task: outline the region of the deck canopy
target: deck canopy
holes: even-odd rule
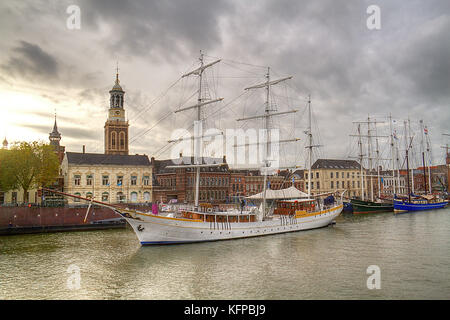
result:
[[[290,187],[285,189],[276,190],[268,189],[266,191],[266,200],[283,199],[289,199],[308,198],[308,194],[305,193],[299,190],[293,186]],[[247,199],[263,199],[264,197],[264,192],[262,192],[248,197],[245,198]]]

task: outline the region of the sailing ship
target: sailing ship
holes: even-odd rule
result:
[[[387,136],[374,135],[370,132],[372,131],[370,125],[374,124],[376,129],[377,121],[371,120],[369,116],[366,121],[355,122],[358,124],[358,136],[359,156],[361,184],[361,198],[351,198],[350,202],[353,214],[369,213],[392,212],[394,208],[392,200],[387,199],[381,196],[381,188],[380,183],[381,179],[380,174],[380,168],[379,163],[380,159],[378,142],[378,138]],[[364,159],[361,129],[361,124],[367,124],[367,145],[368,173],[366,176],[370,182],[370,190],[371,200],[365,200],[364,183],[363,160]],[[378,197],[374,199],[373,177],[377,177],[378,187]],[[376,158],[372,157],[371,139],[376,137]],[[377,168],[377,175],[375,175],[372,164],[374,159],[376,160]]]
[[[423,126],[423,122],[421,119],[422,144],[422,162],[424,173],[424,194],[419,195],[414,193],[411,189],[411,186],[410,182],[413,182],[413,175],[410,180],[409,157],[409,151],[410,151],[413,139],[406,140],[405,158],[407,169],[407,185],[408,195],[402,197],[396,195],[394,199],[394,213],[440,209],[446,207],[449,201],[441,198],[437,195],[431,194],[431,176],[429,166],[428,169],[429,174],[428,178],[429,184],[429,189],[427,189],[426,181],[427,181],[426,175],[425,152],[423,134],[428,134],[428,130]],[[406,134],[406,121],[404,122],[405,128],[405,136]],[[428,143],[427,148],[428,153],[430,148]]]
[[[293,186],[289,188],[278,190],[272,190],[267,188],[267,176],[271,168],[271,161],[268,156],[269,139],[265,140],[265,157],[263,161],[264,185],[261,193],[248,197],[246,200],[260,202],[259,206],[247,206],[243,205],[239,208],[232,208],[225,210],[207,203],[199,203],[199,188],[201,169],[206,167],[226,165],[224,163],[208,164],[202,161],[201,151],[198,142],[202,135],[193,137],[195,158],[194,164],[177,164],[166,168],[192,168],[196,170],[195,189],[195,197],[193,205],[180,205],[173,210],[162,214],[126,209],[102,202],[62,193],[61,194],[88,201],[93,204],[109,207],[126,220],[135,233],[141,245],[150,245],[188,243],[223,240],[278,234],[325,227],[333,223],[343,210],[342,197],[336,199],[333,195],[328,194],[326,200],[319,197],[312,197],[308,187],[308,194],[302,192]],[[202,107],[223,100],[219,99],[204,98],[202,94],[203,73],[205,69],[217,64],[220,60],[205,64],[202,52],[200,58],[200,66],[193,71],[186,73],[181,77],[197,76],[199,85],[197,103],[190,107],[181,108],[174,112],[197,109],[197,123],[202,123]],[[275,113],[271,109],[269,96],[271,86],[293,78],[289,77],[275,80],[270,80],[270,69],[268,68],[265,83],[245,88],[247,90],[265,88],[267,92],[265,113],[260,116],[238,119],[238,122],[256,118],[264,120],[264,129],[268,129],[270,117],[283,114],[293,113],[298,110],[293,110]],[[311,173],[311,160],[309,160],[309,170]],[[310,142],[312,133],[309,129]],[[291,142],[286,140],[278,142]],[[313,147],[311,142],[309,148]],[[300,139],[291,139],[295,141]]]

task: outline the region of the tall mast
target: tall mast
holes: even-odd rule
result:
[[[367,132],[368,132],[367,136],[368,140],[368,158],[369,174],[370,181],[371,195],[371,199],[372,203],[374,201],[373,192],[373,186],[372,173],[373,167],[371,151],[371,141],[370,118],[368,115],[367,128]]]
[[[167,168],[171,168],[188,167],[195,168],[196,175],[195,192],[195,197],[194,204],[197,209],[199,202],[199,193],[200,175],[201,167],[208,166],[216,166],[214,165],[203,165],[202,160],[201,151],[202,153],[201,138],[203,137],[202,122],[202,117],[201,115],[202,107],[213,103],[218,102],[223,100],[223,98],[216,99],[207,101],[203,101],[202,93],[202,89],[203,73],[205,69],[212,66],[221,61],[220,59],[205,65],[204,62],[204,56],[201,50],[199,60],[201,65],[196,69],[183,75],[182,78],[192,75],[198,76],[198,93],[197,104],[191,106],[178,109],[175,113],[192,109],[197,108],[197,120],[196,118],[197,125],[194,125],[194,131],[196,130],[199,132],[194,132],[194,165],[184,166],[167,166]],[[183,139],[171,140],[168,142],[175,142],[183,140]],[[223,164],[219,164],[219,166]]]
[[[263,208],[263,218],[266,214],[266,201],[267,179],[267,169],[269,166],[268,160],[269,154],[268,155],[269,149],[269,131],[268,133],[269,124],[270,104],[270,67],[268,67],[266,77],[266,101],[265,114],[266,116],[264,120],[264,129],[266,141],[265,142],[265,150],[264,155],[265,153],[264,166],[265,167],[264,174],[263,199],[262,210]]]
[[[203,54],[200,50],[200,70],[198,77],[199,82],[199,86],[197,104],[197,118],[198,124],[201,124],[201,113],[202,91],[202,79],[204,62],[203,58]],[[201,168],[197,166],[196,171],[196,175],[195,196],[195,200],[194,205],[196,209],[199,205],[199,192],[200,174]],[[194,139],[195,147],[194,145],[195,155],[195,164],[201,164],[200,155],[201,150],[200,149],[200,139]]]
[[[411,201],[411,197],[410,182],[409,163],[409,156],[408,158],[409,149],[407,132],[407,123],[408,122],[404,121],[405,135],[406,151],[406,155],[407,173],[407,181],[408,199],[410,203]]]
[[[427,193],[427,181],[426,170],[425,157],[424,138],[424,129],[423,120],[420,120],[421,139],[421,143],[422,159],[423,172],[424,180],[424,189],[426,195]]]
[[[395,172],[395,168],[394,149],[394,141],[392,123],[392,117],[390,113],[389,117],[389,121],[390,125],[389,124],[390,132],[390,141],[392,162],[392,178],[393,192],[393,196],[397,193],[396,190]]]
[[[408,140],[410,141],[409,144],[409,149],[410,147],[412,152],[412,138],[411,131],[410,120],[408,116]],[[413,165],[410,170],[411,170],[411,188],[413,195],[415,191],[414,176],[414,163]]]
[[[270,67],[267,68],[266,80],[264,83],[245,88],[247,90],[262,88],[266,89],[265,111],[263,115],[237,119],[237,121],[243,121],[247,120],[260,118],[264,118],[264,129],[266,141],[265,142],[265,148],[264,153],[265,159],[263,160],[264,172],[263,194],[263,198],[262,207],[263,219],[266,215],[266,201],[267,179],[268,168],[270,167],[269,152],[269,143],[270,145],[269,137],[270,117],[289,113],[294,113],[299,110],[292,110],[284,112],[272,113],[270,102],[270,87],[283,81],[288,80],[292,78],[292,76],[287,77],[275,80],[270,80]],[[293,140],[278,141],[281,142],[285,142],[298,141],[298,139],[291,139]]]
[[[428,179],[429,193],[432,194],[431,174],[431,168],[430,168],[432,164],[431,161],[431,150],[429,138],[428,133],[428,128],[426,134],[427,135],[426,140],[426,145],[427,147],[426,152],[428,159]],[[425,125],[424,130],[427,128]]]
[[[375,122],[375,128],[376,146],[376,158],[377,174],[378,192],[378,198],[381,198],[381,186],[380,173],[380,169],[379,160],[380,162],[379,147],[377,131],[377,122]]]
[[[308,116],[308,130],[309,144],[308,148],[309,150],[308,155],[309,159],[308,170],[309,168],[308,175],[308,198],[312,197],[311,196],[311,192],[312,166],[312,146],[313,148],[312,141],[312,121],[311,102],[311,98],[309,94],[308,99],[308,106],[309,112],[308,110],[309,115]]]
[[[358,135],[359,139],[358,141],[360,152],[359,156],[360,162],[360,167],[361,185],[361,198],[364,202],[365,198],[364,193],[364,185],[363,166],[363,150],[361,132],[361,126],[362,125],[358,124]]]

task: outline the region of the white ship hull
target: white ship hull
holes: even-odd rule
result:
[[[199,242],[223,240],[252,237],[313,229],[328,226],[341,212],[343,208],[342,203],[329,209],[318,212],[302,217],[286,217],[275,216],[270,220],[254,222],[206,222],[199,220],[166,217],[150,214],[138,213],[135,218],[124,217],[133,229],[142,245],[169,244]]]

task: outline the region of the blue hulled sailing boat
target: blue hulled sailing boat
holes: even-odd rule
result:
[[[448,205],[448,201],[440,198],[436,195],[431,194],[431,184],[430,187],[430,194],[427,194],[426,178],[425,163],[425,154],[423,146],[423,135],[422,138],[422,161],[424,173],[425,191],[425,195],[416,195],[411,192],[410,184],[409,167],[409,152],[408,152],[411,147],[412,139],[411,140],[409,146],[407,142],[406,151],[407,179],[408,197],[400,198],[395,194],[394,201],[394,212],[398,213],[399,212],[417,211],[439,209],[443,208]],[[422,128],[422,133],[428,134],[428,130],[426,128]],[[405,133],[406,131],[406,123],[405,125]],[[423,125],[422,119],[421,124]]]

